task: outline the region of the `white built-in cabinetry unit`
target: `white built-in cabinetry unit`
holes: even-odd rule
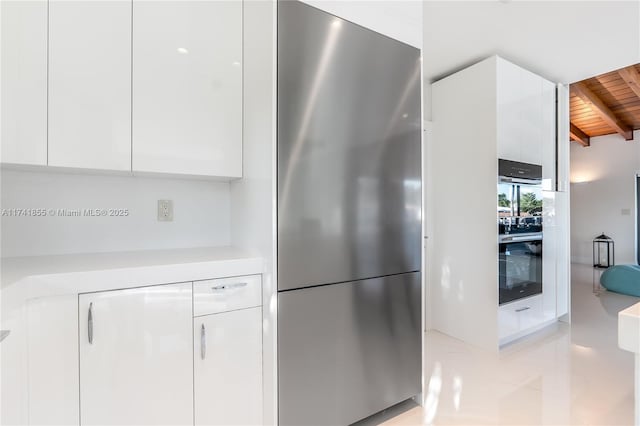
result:
[[[16,165],[33,165],[117,172],[145,172],[230,179],[242,177],[242,151],[243,1],[152,1],[140,0],[86,1],[51,0],[47,1],[2,1],[2,116],[3,122],[1,163]]]
[[[262,275],[258,273],[261,262],[257,259],[226,259],[213,266],[197,257],[197,263],[130,269],[84,271],[80,273],[62,273],[64,284],[57,284],[57,276],[37,275],[38,286],[33,286],[31,296],[41,296],[25,300],[28,307],[26,329],[16,322],[12,328],[16,335],[11,343],[19,350],[21,336],[27,336],[23,343],[28,355],[27,413],[24,424],[125,424],[148,425],[166,424],[183,425],[263,425],[263,349]],[[166,274],[172,277],[201,275],[216,268],[231,274],[219,278],[173,283],[136,286],[138,280]],[[250,275],[233,274],[241,268],[248,268]],[[82,293],[82,287],[102,289]],[[20,370],[16,364],[15,376],[20,377]],[[85,279],[94,280],[83,285]]]
[[[568,116],[556,106],[556,85],[496,55],[433,84],[433,138],[430,168],[428,179],[435,181],[428,201],[434,204],[432,221],[435,225],[430,240],[434,248],[428,259],[431,319],[433,328],[467,342],[496,351],[499,346],[555,322],[569,311],[568,242],[568,194],[557,188],[566,188],[566,174],[561,171],[568,159],[556,143],[556,129]],[[541,165],[543,176],[543,294],[498,306],[498,234],[496,209],[498,168],[498,158]],[[566,92],[559,86],[560,102],[565,103]],[[558,143],[564,143],[566,139],[560,137]]]

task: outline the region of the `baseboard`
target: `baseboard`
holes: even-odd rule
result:
[[[528,329],[519,332],[503,338],[499,340],[499,348],[502,349],[506,346],[514,343],[517,341],[525,338],[532,334],[533,334],[546,328],[557,324],[558,320],[557,318],[551,319],[553,320],[546,321]]]

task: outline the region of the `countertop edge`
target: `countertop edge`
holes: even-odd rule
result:
[[[640,355],[640,302],[628,308],[623,310],[618,313],[618,345],[621,349],[635,353]]]
[[[8,283],[4,283],[1,291],[2,299],[3,317],[11,311],[24,305],[27,300],[38,298],[74,295],[102,291],[120,290],[124,289],[238,276],[260,274],[264,272],[264,262],[262,258],[238,252],[231,255],[213,256],[209,259],[199,256],[191,260],[183,258],[178,260],[162,259],[158,262],[137,265],[129,263],[121,265],[109,263],[79,270],[66,270],[42,271],[21,267],[22,271]]]

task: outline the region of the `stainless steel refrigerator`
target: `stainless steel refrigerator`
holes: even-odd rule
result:
[[[421,160],[420,53],[417,49],[296,1],[279,1],[278,6],[278,314],[278,370],[279,424],[284,425],[340,425],[352,423],[421,393]]]

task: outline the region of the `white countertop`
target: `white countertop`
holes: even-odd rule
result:
[[[28,299],[42,297],[82,293],[181,282],[263,273],[263,262],[261,258],[251,255],[233,247],[218,247],[216,248],[203,248],[123,252],[3,258],[0,271],[2,303],[3,311],[18,307]]]
[[[640,354],[640,302],[618,313],[618,344],[621,349]]]

